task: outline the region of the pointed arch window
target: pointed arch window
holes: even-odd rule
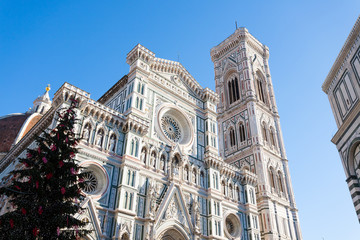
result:
[[[184,180],[189,181],[189,170],[187,166],[185,166],[184,171]]]
[[[262,128],[262,133],[264,141],[265,142],[269,141],[268,140],[266,126],[264,122],[263,121]]]
[[[197,184],[197,173],[196,169],[193,169],[192,174],[192,182],[195,184]]]
[[[237,77],[233,77],[229,82],[228,80],[228,87],[229,99],[229,103],[231,104],[236,101],[240,99],[240,96],[239,85]]]
[[[278,172],[278,176],[276,177],[278,177],[278,181],[279,187],[280,192],[284,192],[284,190],[282,178],[282,174],[279,170]]]
[[[233,128],[231,128],[230,131],[229,135],[230,137],[230,145],[231,147],[235,146],[235,132]]]
[[[275,132],[273,128],[270,128],[270,137],[271,145],[275,147]]]
[[[135,138],[136,139],[132,139],[130,146],[130,155],[132,155],[136,157],[138,157],[138,153],[139,143],[137,139]]]
[[[271,167],[269,170],[269,176],[270,180],[269,178],[270,184],[270,186],[273,188],[275,188],[275,182],[273,170]]]
[[[240,140],[240,142],[244,142],[246,140],[245,133],[245,128],[243,123],[241,122],[239,125]]]

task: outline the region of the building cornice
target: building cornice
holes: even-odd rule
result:
[[[322,90],[326,93],[328,93],[328,91],[331,85],[332,84],[339,73],[341,67],[349,56],[349,54],[348,54],[352,47],[355,42],[355,41],[359,34],[360,30],[360,16],[359,16],[353,27],[344,44],[333,65],[324,82],[322,86]]]

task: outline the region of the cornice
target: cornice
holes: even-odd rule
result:
[[[328,74],[322,86],[322,90],[326,93],[328,94],[328,92],[329,88],[336,78],[340,71],[342,66],[349,56],[349,51],[351,51],[351,49],[356,40],[359,35],[360,29],[360,16],[359,16],[356,21],[342,48]]]

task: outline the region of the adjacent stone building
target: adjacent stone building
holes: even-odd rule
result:
[[[75,130],[82,138],[76,158],[90,171],[86,179],[89,184],[83,190],[85,198],[81,205],[87,210],[77,216],[88,223],[88,227],[96,230],[85,239],[174,239],[178,240],[193,239],[226,239],[259,240],[283,239],[296,240],[302,239],[290,176],[268,64],[269,50],[249,33],[247,29],[241,28],[211,50],[211,57],[214,63],[216,92],[201,86],[180,63],[156,57],[154,53],[139,44],[128,53],[126,60],[130,67],[129,73],[122,78],[97,101],[91,99],[90,94],[68,83],[64,84],[54,95],[50,108],[34,127],[30,129],[20,142],[13,146],[0,163],[1,177],[4,185],[10,179],[5,176],[13,169],[19,167],[17,158],[23,156],[26,146],[34,147],[33,138],[47,127],[53,128],[56,124],[55,111],[69,105],[69,99],[76,98],[80,104],[77,113],[78,123]],[[6,199],[2,199],[2,209],[6,209]]]
[[[360,93],[360,16],[356,22],[330,71],[323,84],[322,89],[328,96],[329,100],[338,129],[331,141],[335,144],[339,152],[342,163],[345,171],[346,179],[349,189],[359,221],[360,221],[360,144],[360,103],[359,99]]]

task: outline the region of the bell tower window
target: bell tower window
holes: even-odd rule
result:
[[[245,124],[241,123],[239,125],[240,141],[240,142],[244,142],[246,139],[245,134],[245,130],[244,125]]]
[[[230,145],[231,147],[235,146],[235,132],[233,128],[230,129],[230,135],[229,133],[230,139]]]
[[[229,103],[231,104],[236,101],[240,99],[239,85],[237,77],[233,77],[229,82],[228,80],[228,87],[229,99]]]

